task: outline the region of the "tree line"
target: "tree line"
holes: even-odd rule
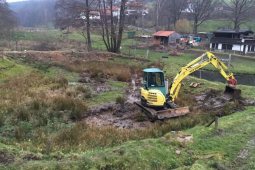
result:
[[[56,25],[60,28],[65,29],[72,27],[81,29],[88,45],[88,50],[91,50],[91,35],[90,37],[91,28],[101,28],[97,29],[102,36],[105,45],[108,51],[115,52],[119,52],[120,50],[121,41],[124,28],[125,19],[130,16],[125,16],[125,12],[127,0],[76,0],[72,1],[64,0],[58,0],[56,4]],[[228,0],[224,1],[214,0],[154,0],[154,11],[151,11],[155,20],[154,28],[159,29],[163,25],[166,29],[170,29],[171,25],[175,29],[178,22],[181,18],[185,18],[193,22],[193,33],[197,34],[199,26],[206,21],[216,16],[219,11],[224,11],[223,17],[233,22],[234,27],[232,28],[238,31],[243,23],[250,19],[255,6],[255,0]],[[90,17],[92,11],[99,11],[101,17],[99,21],[95,23]],[[114,16],[116,6],[120,8],[118,17]],[[84,18],[80,16],[84,14]],[[139,2],[143,2],[138,0],[137,0]],[[163,23],[162,21],[167,21]]]
[[[137,19],[140,23],[145,22],[151,23],[150,27],[147,23],[147,27],[159,29],[175,29],[180,25],[179,22],[182,18],[192,22],[193,27],[192,29],[194,34],[197,33],[199,26],[209,19],[212,19],[220,15],[221,18],[227,19],[233,23],[233,29],[238,31],[243,23],[248,21],[255,13],[255,0],[155,0],[151,1],[153,5],[150,9],[149,13],[141,22],[138,17],[143,17],[143,12],[130,15],[127,14],[127,6],[128,0],[63,0],[45,1],[41,7],[42,9],[32,3],[25,3],[28,5],[20,10],[24,14],[16,18],[15,15],[10,9],[5,0],[0,0],[0,36],[3,37],[9,30],[17,25],[17,21],[21,21],[27,25],[36,26],[42,25],[48,22],[54,22],[56,27],[62,30],[76,29],[82,34],[86,41],[88,51],[92,50],[92,40],[91,36],[92,32],[95,32],[101,36],[107,50],[111,52],[120,52],[122,37],[125,25],[133,25]],[[146,5],[145,0],[136,0],[138,4],[144,5],[137,7],[137,10],[142,10]],[[34,10],[27,10],[31,4]],[[39,20],[38,18],[48,18]],[[220,11],[225,11],[221,13]]]

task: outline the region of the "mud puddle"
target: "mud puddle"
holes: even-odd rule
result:
[[[86,123],[92,126],[100,126],[98,127],[107,126],[113,126],[118,128],[133,129],[138,129],[145,128],[151,125],[152,124],[149,120],[134,103],[135,102],[139,101],[139,93],[141,82],[141,80],[136,74],[131,77],[131,82],[126,90],[126,95],[124,96],[125,100],[125,103],[121,104],[114,103],[110,103],[91,109],[91,113],[89,117],[85,119]]]
[[[139,129],[148,127],[151,123],[145,115],[132,103],[127,102],[123,105],[113,103],[111,104],[107,104],[93,110],[91,116],[90,116],[84,120],[88,125],[101,127],[106,126],[113,126],[118,128],[133,129]]]
[[[131,82],[128,89],[126,90],[126,94],[127,102],[131,104],[135,103],[133,102],[137,102],[141,99],[139,99],[140,94],[140,90],[142,79],[137,76],[139,75],[135,74],[134,74],[131,79]]]

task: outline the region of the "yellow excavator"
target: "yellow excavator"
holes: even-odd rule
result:
[[[182,85],[182,81],[188,76],[198,70],[210,64],[214,66],[227,81],[227,86],[224,92],[232,95],[236,97],[241,95],[241,90],[236,89],[237,81],[232,73],[228,71],[228,67],[218,58],[210,52],[206,52],[199,57],[192,61],[184,67],[183,66],[178,74],[177,74],[169,88],[168,81],[165,80],[164,72],[157,68],[148,68],[143,70],[144,74],[143,81],[143,86],[140,92],[141,98],[141,102],[136,102],[137,105],[142,108],[142,109],[150,119],[155,120],[162,120],[185,115],[189,113],[189,107],[178,107],[175,103],[176,98],[177,98]]]

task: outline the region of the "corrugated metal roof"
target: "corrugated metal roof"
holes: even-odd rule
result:
[[[153,34],[153,36],[167,37],[176,32],[174,31],[159,31]]]
[[[145,72],[164,72],[158,68],[148,68],[143,70]]]

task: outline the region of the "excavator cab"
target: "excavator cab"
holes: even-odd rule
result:
[[[189,108],[187,107],[175,109],[171,109],[168,107],[170,99],[169,96],[168,83],[169,82],[165,80],[164,72],[158,68],[148,68],[143,70],[144,75],[143,78],[143,87],[141,87],[141,102],[135,102],[144,112],[151,120],[161,120],[168,119],[173,117],[177,117],[188,114],[189,112]]]
[[[166,84],[163,71],[157,68],[148,68],[143,70],[144,75],[143,80],[143,86],[141,89],[141,101],[142,105],[146,106],[162,108],[165,107],[166,99],[166,95],[168,90],[168,86]]]
[[[164,95],[166,95],[167,91],[167,89],[166,85],[163,71],[157,68],[148,68],[143,70],[144,75],[143,78],[143,84],[145,89],[149,90],[151,89],[158,90]]]

